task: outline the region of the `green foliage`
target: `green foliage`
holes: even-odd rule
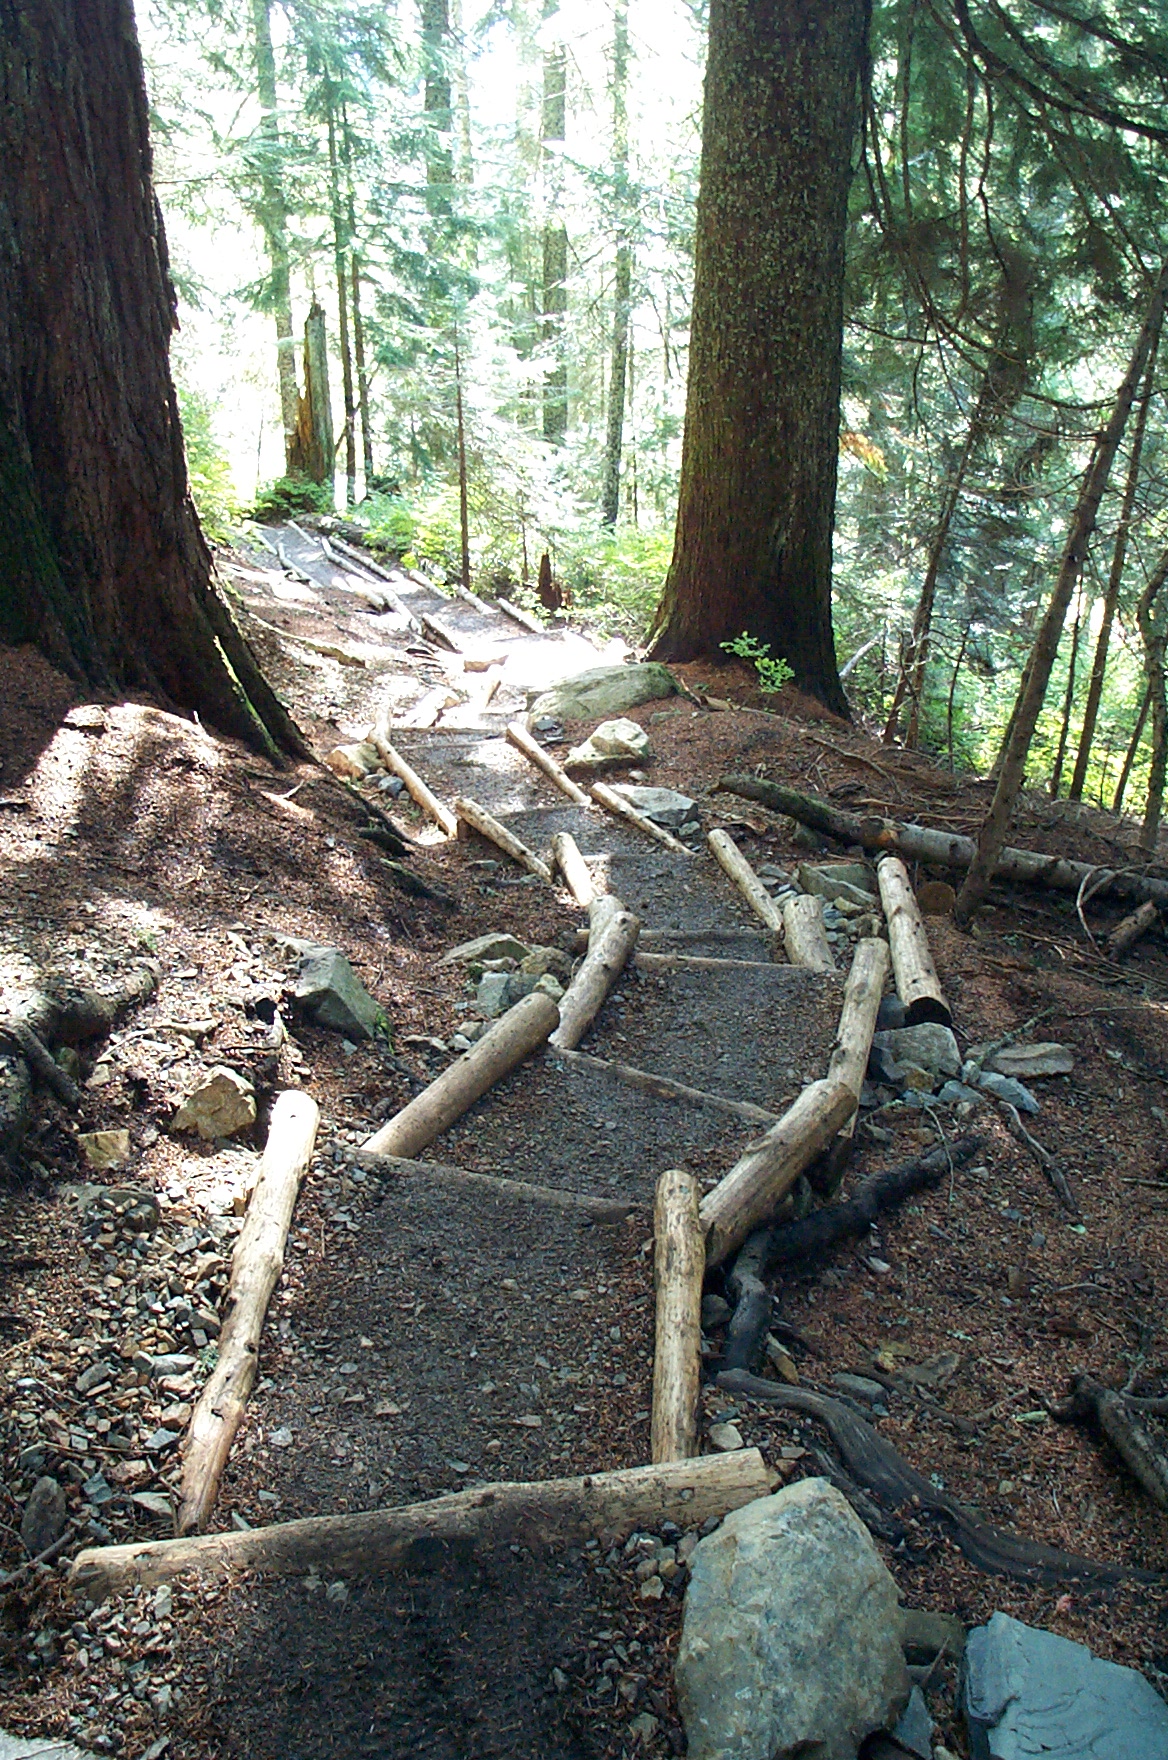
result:
[[[367,525],[370,546],[390,557],[401,557],[412,548],[417,527],[417,519],[413,505],[407,496],[387,494],[371,494],[360,506],[361,523]]]
[[[191,492],[205,534],[212,542],[223,543],[229,541],[232,524],[240,517],[229,458],[214,432],[214,412],[209,400],[200,394],[180,387],[177,391]]]
[[[759,678],[759,688],[765,694],[777,694],[795,675],[784,658],[770,658],[770,644],[760,642],[744,630],[740,636],[719,645],[723,650],[739,658],[753,663]]]
[[[333,497],[328,485],[318,485],[306,478],[295,476],[284,476],[263,487],[257,494],[252,516],[259,521],[278,521],[296,513],[312,513],[325,514],[333,511]]]

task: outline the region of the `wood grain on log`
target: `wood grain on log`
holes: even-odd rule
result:
[[[417,1504],[362,1513],[306,1519],[243,1531],[85,1549],[73,1562],[69,1580],[73,1590],[99,1600],[137,1584],[153,1587],[189,1572],[219,1575],[243,1568],[284,1576],[319,1570],[340,1577],[364,1577],[423,1566],[445,1557],[466,1557],[481,1547],[517,1544],[541,1550],[598,1541],[609,1547],[640,1528],[658,1533],[665,1521],[696,1528],[771,1492],[772,1477],[757,1448],[725,1454],[567,1479],[525,1483],[499,1482]]]
[[[759,917],[775,936],[781,938],[783,934],[783,919],[781,911],[731,837],[724,829],[713,829],[708,833],[707,842],[718,863]]]
[[[572,1049],[577,1046],[619,978],[635,946],[640,927],[640,919],[612,895],[603,895],[590,905],[590,931],[588,951],[560,1001],[560,1023],[549,1040],[556,1049]]]
[[[701,1367],[701,1306],[705,1259],[703,1233],[699,1218],[699,1186],[691,1174],[671,1168],[658,1179],[654,1215],[656,1314],[651,1430],[651,1458],[654,1464],[685,1459],[698,1453],[697,1408]]]
[[[390,742],[383,728],[376,727],[371,730],[369,738],[386,769],[400,778],[412,798],[449,838],[457,834],[457,819],[453,810],[442,803],[418,774]]]
[[[866,1071],[878,1012],[890,963],[889,946],[879,938],[868,938],[858,941],[845,987],[842,1011],[827,1069],[827,1079],[845,1082],[854,1094],[857,1106]]]
[[[598,894],[595,883],[576,842],[570,833],[558,832],[552,835],[551,846],[553,858],[564,880],[576,903],[588,910]],[[584,947],[587,947],[588,931],[582,931]]]
[[[787,899],[782,908],[784,939],[788,959],[792,965],[819,972],[835,973],[837,969],[824,926],[822,900],[809,894]]]
[[[409,1157],[430,1144],[486,1092],[551,1034],[559,1022],[559,1011],[549,996],[535,991],[513,1006],[467,1051],[362,1145],[364,1152]]]
[[[556,759],[539,744],[519,721],[513,721],[506,727],[506,738],[525,757],[544,774],[566,795],[578,805],[590,810],[593,804],[591,799],[568,775]]]
[[[736,1251],[751,1233],[770,1216],[804,1170],[825,1148],[854,1110],[855,1102],[851,1089],[843,1082],[820,1081],[810,1084],[768,1133],[751,1144],[727,1174],[702,1200],[701,1217],[706,1233],[707,1265],[716,1266]]]
[[[590,790],[592,798],[614,815],[622,818],[639,830],[673,852],[682,854],[688,859],[693,859],[694,852],[669,832],[651,821],[605,783],[599,781],[592,784]]]
[[[216,1363],[194,1410],[183,1446],[183,1467],[176,1529],[181,1536],[203,1528],[216,1501],[221,1477],[257,1375],[259,1346],[268,1304],[282,1271],[286,1238],[300,1186],[310,1163],[320,1115],[315,1101],[302,1090],[287,1090],[277,1096],[260,1170],[234,1250]]]
[[[896,992],[905,1006],[905,1019],[908,1026],[931,1022],[950,1027],[952,1018],[933,962],[926,929],[902,860],[895,856],[885,856],[877,865],[878,886],[887,924]]]
[[[553,875],[547,864],[486,810],[468,797],[458,796],[452,805],[460,821],[492,842],[523,867],[550,885],[554,883]]]

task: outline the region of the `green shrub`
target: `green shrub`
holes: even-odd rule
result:
[[[299,476],[284,476],[258,490],[252,516],[259,521],[278,521],[296,513],[326,514],[333,511],[333,495],[330,487]]]
[[[766,694],[777,694],[794,676],[793,670],[783,658],[770,658],[770,643],[761,643],[744,630],[740,636],[719,644],[723,650],[754,664],[758,677],[760,691]]]
[[[179,387],[177,391],[191,492],[205,535],[213,542],[224,543],[229,540],[232,525],[240,515],[228,456],[214,433],[214,412],[210,401],[200,394]]]

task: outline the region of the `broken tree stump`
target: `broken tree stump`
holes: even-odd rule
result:
[[[552,872],[545,862],[479,804],[464,796],[457,796],[453,804],[458,819],[496,845],[520,865],[550,885],[554,884]]]
[[[714,829],[708,833],[707,842],[718,863],[759,917],[778,939],[783,936],[783,917],[781,911],[725,829]]]
[[[513,721],[506,727],[506,739],[576,804],[590,811],[593,801],[569,776],[557,760],[539,744],[519,721]]]
[[[283,1269],[285,1243],[300,1186],[310,1163],[320,1117],[316,1102],[303,1090],[287,1090],[277,1096],[260,1170],[234,1250],[216,1364],[195,1407],[183,1447],[183,1468],[176,1528],[180,1536],[203,1529],[214,1506],[222,1474],[257,1376],[259,1345],[269,1301]]]
[[[559,1010],[548,995],[535,991],[513,1006],[467,1051],[362,1145],[363,1152],[409,1158],[431,1143],[488,1090],[550,1036],[559,1022]]]
[[[905,1006],[905,1025],[936,1023],[948,1027],[952,1020],[932,958],[926,930],[902,860],[895,856],[885,856],[877,866],[877,879],[889,934],[889,941],[896,992]]]
[[[153,1587],[192,1571],[217,1576],[244,1568],[286,1577],[316,1570],[340,1577],[367,1577],[422,1566],[449,1549],[463,1555],[477,1548],[515,1544],[543,1550],[597,1540],[609,1547],[640,1528],[658,1532],[665,1521],[696,1528],[771,1492],[772,1477],[756,1447],[730,1453],[566,1479],[521,1483],[494,1483],[415,1504],[362,1513],[306,1519],[259,1528],[153,1542],[86,1548],[72,1563],[70,1586],[98,1601],[137,1584]]]
[[[661,1175],[657,1185],[654,1218],[656,1310],[650,1457],[655,1464],[685,1459],[697,1453],[697,1407],[701,1369],[701,1305],[705,1260],[703,1234],[699,1217],[700,1192],[697,1181],[684,1170],[670,1169]]]
[[[550,1039],[550,1044],[557,1049],[574,1049],[579,1043],[620,976],[635,946],[641,921],[613,895],[603,895],[590,905],[590,926],[588,951],[559,1003],[560,1024]]]
[[[734,1253],[754,1230],[770,1216],[804,1170],[821,1153],[851,1115],[856,1100],[845,1082],[822,1080],[809,1085],[771,1130],[751,1144],[715,1188],[704,1196],[700,1214],[706,1234],[707,1266],[717,1266]]]
[[[837,969],[824,926],[821,899],[810,895],[802,895],[787,900],[782,908],[782,917],[784,940],[788,959],[792,965],[815,971],[835,973]]]

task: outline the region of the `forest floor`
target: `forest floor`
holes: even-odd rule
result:
[[[265,1337],[259,1380],[212,1521],[222,1528],[416,1501],[489,1480],[540,1479],[642,1463],[648,1458],[652,1331],[651,1199],[657,1173],[680,1162],[711,1184],[739,1153],[750,1127],[628,1091],[539,1053],[437,1141],[427,1158],[630,1201],[630,1220],[608,1227],[411,1177],[381,1180],[353,1165],[353,1147],[445,1067],[471,997],[443,951],[490,929],[571,952],[583,913],[476,842],[441,841],[407,801],[376,794],[420,840],[409,865],[452,902],[406,896],[360,832],[364,813],[318,766],[277,770],[193,723],[144,704],[88,701],[30,650],[0,650],[0,984],[10,997],[50,973],[113,986],[136,958],[157,961],[161,982],[88,1062],[80,1120],[43,1096],[26,1150],[29,1179],[0,1193],[0,1564],[19,1569],[21,1505],[42,1473],[67,1484],[78,1544],[166,1535],[178,1442],[212,1346],[161,1392],[132,1366],[136,1351],[191,1350],[190,1312],[215,1308],[273,1092],[301,1084],[319,1101],[323,1122]],[[1160,1325],[1168,1273],[1168,949],[1158,928],[1117,968],[1099,955],[1068,896],[999,888],[971,936],[930,917],[929,933],[962,1048],[1031,1022],[1075,1052],[1074,1073],[1042,1082],[1034,1132],[1070,1172],[1084,1219],[1069,1225],[1041,1171],[989,1105],[968,1121],[986,1140],[974,1162],[883,1220],[879,1235],[782,1279],[775,1311],[806,1340],[795,1352],[803,1384],[832,1393],[835,1373],[954,1357],[949,1380],[926,1401],[891,1392],[876,1427],[915,1467],[997,1525],[1107,1563],[1161,1570],[1166,1522],[1091,1432],[1045,1416],[1075,1370],[1168,1395],[1168,1335]],[[671,1686],[685,1569],[647,1599],[637,1546],[540,1557],[514,1547],[376,1581],[234,1579],[124,1595],[93,1610],[70,1599],[62,1561],[3,1587],[0,1725],[133,1760],[350,1756],[588,1760],[685,1751]],[[256,543],[227,560],[246,630],[319,755],[390,711],[396,742],[442,797],[470,794],[537,847],[568,827],[648,929],[685,932],[689,949],[767,960],[766,938],[704,848],[692,863],[567,803],[501,737],[528,689],[607,658],[571,629],[538,637],[430,588],[402,583],[406,608],[439,616],[466,647],[509,656],[489,704],[483,681],[326,560],[310,537],[285,530],[280,562]],[[988,790],[788,698],[767,714],[743,669],[687,667],[681,676],[737,706],[718,711],[675,697],[630,713],[650,734],[651,780],[695,798],[704,828],[730,826],[754,865],[805,860],[785,821],[714,788],[726,770],[751,768],[857,808],[972,831]],[[841,985],[780,966],[740,977],[628,970],[583,1047],[774,1110],[821,1072],[835,1031]],[[981,1623],[996,1607],[1137,1666],[1168,1691],[1168,1585],[1040,1586],[981,1574],[929,1518],[908,1513],[908,1543],[880,1548],[907,1604]],[[267,1050],[263,1003],[286,996],[301,942],[341,947],[389,1020],[393,1045],[349,1043],[296,1018],[279,1053]],[[1015,843],[1112,865],[1129,860],[1134,824],[1030,795],[1016,818]],[[261,1108],[255,1136],[204,1144],[168,1131],[175,1105],[201,1071],[222,1063],[251,1075]],[[738,1402],[735,1423],[787,1482],[813,1471],[824,1438],[812,1421]],[[898,1106],[861,1133],[846,1187],[965,1125]],[[148,1188],[161,1208],[158,1228],[131,1241],[86,1206],[96,1186]],[[77,1130],[129,1129],[131,1160],[103,1174],[83,1165]],[[964,1755],[951,1671],[929,1687],[939,1738]],[[408,729],[411,707],[437,688],[453,699],[435,727]],[[1099,898],[1086,911],[1097,937],[1123,910]],[[728,1398],[703,1394],[703,1427],[727,1415]],[[109,1378],[77,1388],[85,1369],[109,1360]]]

